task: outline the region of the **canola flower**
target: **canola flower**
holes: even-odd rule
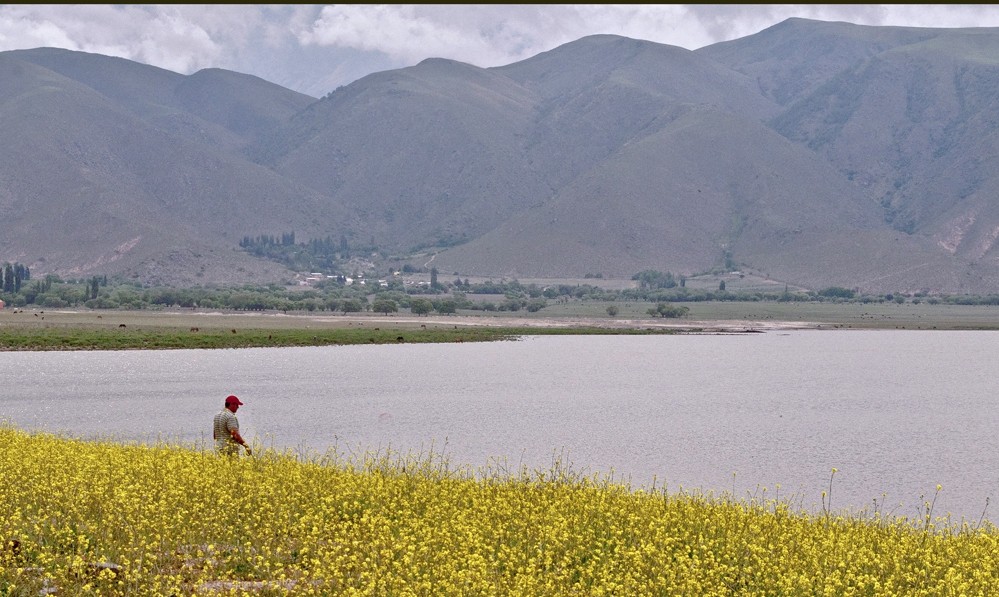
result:
[[[375,452],[346,460],[335,453],[309,457],[265,450],[259,457],[230,460],[194,446],[122,444],[109,441],[85,441],[0,426],[0,596],[17,595],[694,595],[989,595],[999,583],[999,534],[992,525],[951,524],[945,519],[887,518],[878,513],[861,515],[809,514],[778,500],[739,500],[696,493],[636,490],[597,476],[584,477],[557,463],[548,471],[453,470],[438,454],[406,456]]]

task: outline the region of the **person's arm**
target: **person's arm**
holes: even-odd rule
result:
[[[235,442],[243,446],[248,454],[252,454],[251,449],[241,436],[237,427],[229,429],[232,438]]]

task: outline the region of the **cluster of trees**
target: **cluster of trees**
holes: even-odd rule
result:
[[[647,314],[652,317],[673,318],[679,318],[685,316],[689,311],[689,307],[673,305],[668,303],[659,303],[653,308],[647,309]]]
[[[1,292],[0,297],[10,307],[25,307],[30,305],[49,308],[83,307],[95,309],[139,309],[173,307],[249,311],[364,312],[394,313],[407,308],[416,314],[455,313],[459,310],[513,311],[522,310],[537,311],[548,305],[537,287],[526,289],[518,284],[507,285],[503,300],[495,303],[469,300],[466,293],[456,290],[426,296],[427,288],[413,289],[412,293],[404,291],[398,283],[386,288],[367,288],[360,286],[349,286],[331,281],[317,288],[304,289],[279,285],[220,288],[182,288],[146,287],[130,282],[108,282],[107,278],[96,276],[90,279],[65,281],[56,276],[50,275],[14,292]]]
[[[5,293],[15,293],[20,291],[22,284],[30,279],[30,272],[28,267],[20,263],[16,263],[5,262],[0,271],[0,288]]]
[[[85,307],[97,309],[137,309],[171,307],[257,311],[320,311],[345,313],[367,311],[387,314],[407,310],[415,314],[452,313],[462,310],[538,312],[551,304],[573,301],[598,301],[611,303],[606,312],[613,317],[619,311],[613,303],[644,301],[655,305],[647,310],[649,317],[684,317],[690,308],[679,304],[697,301],[788,301],[913,302],[998,305],[999,295],[973,296],[941,296],[889,294],[881,295],[864,295],[850,289],[831,287],[812,292],[789,291],[751,292],[685,288],[683,279],[666,272],[647,271],[635,275],[640,284],[638,288],[612,290],[588,284],[557,284],[542,286],[511,281],[473,283],[457,278],[451,283],[433,275],[434,284],[408,287],[397,277],[389,276],[386,287],[347,285],[343,276],[322,281],[316,287],[304,288],[279,285],[220,288],[176,288],[146,287],[131,282],[111,281],[105,276],[65,281],[53,275],[26,283],[31,279],[27,268],[18,264],[5,264],[0,270],[0,298],[11,307],[37,306],[53,308],[66,307]],[[293,236],[286,236],[272,242],[292,247]],[[470,300],[472,295],[490,295],[489,300]],[[272,239],[255,239],[253,243],[271,243]]]
[[[638,281],[641,289],[662,289],[673,288],[679,286],[683,286],[685,281],[682,277],[678,280],[671,272],[662,272],[655,270],[646,270],[632,275],[632,280]]]
[[[321,272],[329,274],[337,273],[340,262],[350,258],[350,248],[346,238],[342,236],[339,241],[334,241],[330,235],[323,239],[316,238],[306,242],[296,243],[294,231],[281,234],[279,238],[273,235],[260,235],[256,237],[244,236],[239,244],[242,249],[258,257],[264,257],[283,264],[289,268],[298,271]]]

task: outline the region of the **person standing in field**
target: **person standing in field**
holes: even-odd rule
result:
[[[247,456],[252,455],[251,449],[239,434],[239,424],[235,413],[243,403],[234,395],[230,395],[225,399],[224,408],[214,417],[213,432],[213,437],[215,441],[217,453],[228,456],[237,456],[239,452],[239,446],[244,446]]]

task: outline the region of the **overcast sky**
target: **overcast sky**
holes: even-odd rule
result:
[[[428,57],[445,57],[484,67],[513,63],[590,34],[614,34],[694,49],[717,42],[748,36],[791,17],[883,26],[952,27],[999,27],[999,5],[910,5],[672,4],[648,5],[593,4],[520,5],[488,4],[205,5],[99,4],[62,5],[0,4],[0,50],[57,47],[122,57],[186,74],[208,67],[218,67],[254,75],[316,97],[370,73],[413,65]]]

